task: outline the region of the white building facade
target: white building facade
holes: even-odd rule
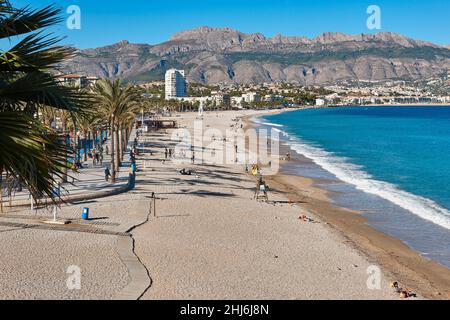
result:
[[[170,69],[166,71],[165,78],[165,99],[168,100],[179,98],[187,97],[187,85],[184,70]]]

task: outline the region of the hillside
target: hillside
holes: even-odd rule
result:
[[[228,28],[217,28],[201,27],[196,29],[179,32],[168,41],[157,45],[139,44],[132,44],[127,41],[122,41],[114,45],[92,49],[81,50],[74,59],[62,67],[64,71],[111,78],[121,77],[129,81],[140,82],[163,79],[165,71],[172,67],[185,69],[189,80],[206,84],[227,83],[287,82],[307,85],[331,83],[347,80],[367,80],[378,81],[395,79],[418,80],[441,74],[450,71],[450,49],[427,42],[411,39],[395,33],[348,35],[340,33],[325,33],[315,38],[276,36],[268,38],[259,33],[247,34]]]

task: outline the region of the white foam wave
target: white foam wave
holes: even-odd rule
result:
[[[257,117],[253,118],[251,118],[251,121],[254,123],[268,126],[282,128],[280,127],[284,127],[283,125],[267,122],[262,121],[262,119]]]
[[[345,158],[337,156],[316,146],[308,144],[297,138],[291,138],[291,148],[295,151],[310,159],[324,169],[333,174],[340,180],[353,185],[358,189],[367,193],[373,194],[381,197],[407,210],[421,218],[450,230],[450,211],[442,207],[432,200],[403,191],[393,184],[374,179],[371,175],[364,171],[362,167],[352,164]]]

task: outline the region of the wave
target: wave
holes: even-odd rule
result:
[[[346,158],[338,156],[321,148],[321,147],[309,144],[296,137],[290,137],[287,133],[283,132],[284,136],[289,137],[289,144],[292,149],[310,159],[315,163],[341,180],[354,186],[361,191],[379,196],[407,210],[417,216],[447,229],[450,229],[450,211],[442,207],[432,200],[404,191],[395,185],[387,182],[377,180],[367,172],[365,172],[363,167],[353,164]]]
[[[253,118],[251,118],[251,121],[254,123],[268,126],[282,128],[280,127],[284,127],[283,125],[267,122],[263,122],[261,118],[257,117]]]

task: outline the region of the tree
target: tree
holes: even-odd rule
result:
[[[108,120],[111,136],[111,174],[113,183],[115,182],[120,163],[120,148],[123,148],[119,133],[121,130],[121,123],[126,114],[128,117],[130,112],[135,112],[137,107],[137,94],[133,87],[129,85],[125,87],[122,86],[119,79],[113,80],[104,79],[97,82],[94,88],[94,98],[100,113],[104,115]]]
[[[64,109],[72,113],[82,112],[89,101],[88,97],[80,94],[76,89],[61,86],[52,72],[61,62],[74,54],[75,49],[57,45],[60,39],[43,34],[43,29],[63,21],[59,16],[60,12],[51,5],[39,10],[33,10],[29,7],[23,8],[15,8],[6,0],[0,0],[0,39],[8,39],[16,36],[19,42],[6,51],[0,51],[0,160],[0,176],[5,172],[16,177],[22,181],[35,199],[42,195],[46,195],[55,202],[57,197],[53,192],[53,187],[59,177],[64,175],[63,169],[66,165],[66,160],[69,149],[56,131],[39,119],[39,112],[43,108]]]

